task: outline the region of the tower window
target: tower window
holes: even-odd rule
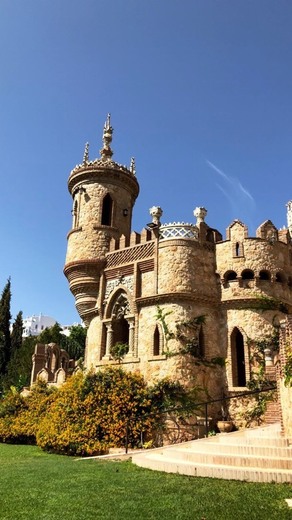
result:
[[[285,277],[283,273],[279,272],[277,272],[275,277],[275,281],[279,283],[285,283]]]
[[[231,347],[232,369],[232,382],[233,386],[238,387],[246,387],[246,372],[244,350],[244,339],[242,334],[239,329],[235,328],[231,335]]]
[[[245,280],[253,280],[254,278],[254,272],[251,270],[247,269],[245,270],[241,273],[241,276],[244,281]]]
[[[198,340],[198,356],[202,358],[204,357],[205,353],[205,341],[203,327],[201,326],[199,331]]]
[[[110,226],[112,223],[112,216],[113,202],[111,197],[108,193],[104,198],[103,202],[101,224]]]
[[[155,328],[153,340],[153,354],[154,356],[158,356],[160,353],[160,335],[158,326],[155,327]]]
[[[73,216],[73,229],[77,227],[78,227],[78,204],[77,199],[74,203],[72,214]]]
[[[259,279],[262,280],[270,280],[271,278],[271,277],[269,272],[265,270],[261,270],[259,274]]]
[[[237,273],[233,271],[230,271],[226,272],[224,276],[225,282],[232,281],[232,280],[236,280],[237,276]]]

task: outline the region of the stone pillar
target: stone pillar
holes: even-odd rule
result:
[[[134,318],[128,318],[127,320],[129,324],[129,350],[127,354],[128,357],[134,357],[134,335],[135,331]]]
[[[265,364],[268,368],[268,366],[272,366],[274,365],[271,354],[271,349],[267,348],[265,349],[264,350]]]
[[[111,323],[107,323],[106,326],[107,331],[106,340],[106,350],[105,354],[102,359],[105,360],[109,360],[110,358],[110,349],[112,345],[113,339],[113,332],[112,325]]]

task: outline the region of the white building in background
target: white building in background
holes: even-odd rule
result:
[[[53,326],[57,322],[54,318],[40,314],[41,315],[33,315],[29,317],[23,319],[23,337],[34,336],[38,335],[45,329]]]
[[[57,322],[54,318],[41,314],[39,315],[33,315],[29,317],[23,319],[23,337],[33,336],[37,336],[44,330],[53,326]],[[70,334],[70,330],[72,326],[82,325],[84,327],[84,323],[76,323],[76,322],[70,325],[60,325],[61,329],[61,333],[68,337]]]

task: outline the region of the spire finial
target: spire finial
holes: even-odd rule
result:
[[[292,200],[291,200],[286,204],[287,210],[287,218],[288,228],[290,232],[291,237],[292,235]]]
[[[134,175],[136,175],[136,171],[135,158],[133,157],[131,157],[130,166],[130,172]]]
[[[100,151],[101,156],[103,160],[107,160],[111,158],[113,154],[113,153],[110,146],[112,139],[113,128],[111,127],[110,120],[110,114],[108,113],[106,121],[104,125],[103,136],[103,147]]]
[[[88,141],[85,145],[85,148],[83,158],[83,164],[87,164],[89,161],[89,145]]]

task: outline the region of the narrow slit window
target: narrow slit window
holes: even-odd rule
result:
[[[111,197],[108,193],[104,198],[103,202],[102,211],[102,215],[101,224],[104,225],[111,226],[112,224],[112,214],[113,202]]]

